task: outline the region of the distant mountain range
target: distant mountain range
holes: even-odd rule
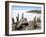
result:
[[[27,11],[27,13],[36,13],[41,14],[41,10],[29,10],[31,11]]]

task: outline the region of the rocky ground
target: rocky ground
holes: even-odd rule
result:
[[[41,29],[41,23],[39,22],[37,22],[35,26],[37,27],[35,29],[32,21],[28,22],[27,21],[27,20],[22,19],[22,21],[21,19],[17,25],[15,24],[12,25],[12,29],[13,31],[18,30],[32,30],[37,29]]]

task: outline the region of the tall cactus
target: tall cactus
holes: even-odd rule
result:
[[[41,22],[41,19],[39,18],[36,19],[38,20],[36,21]]]
[[[33,27],[36,28],[36,17],[35,15]]]
[[[23,16],[24,14],[22,12],[22,20],[24,17]]]
[[[14,25],[15,21],[14,23],[14,18],[12,18],[12,22]]]
[[[17,21],[19,21],[19,13],[18,16],[16,16]]]
[[[18,14],[18,22],[19,20],[19,12]]]

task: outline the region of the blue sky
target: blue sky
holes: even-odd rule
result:
[[[20,6],[12,5],[12,10],[41,10],[41,7],[31,6]]]

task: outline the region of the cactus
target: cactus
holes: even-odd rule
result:
[[[33,26],[36,30],[36,15],[34,19],[34,24]]]
[[[24,14],[22,12],[22,20],[24,17],[23,16]]]
[[[12,18],[12,22],[14,25],[15,21],[14,23],[14,18]]]
[[[19,13],[17,17],[16,15],[17,23],[19,20]]]
[[[41,19],[39,18],[36,19],[38,20],[36,21],[41,22]]]

